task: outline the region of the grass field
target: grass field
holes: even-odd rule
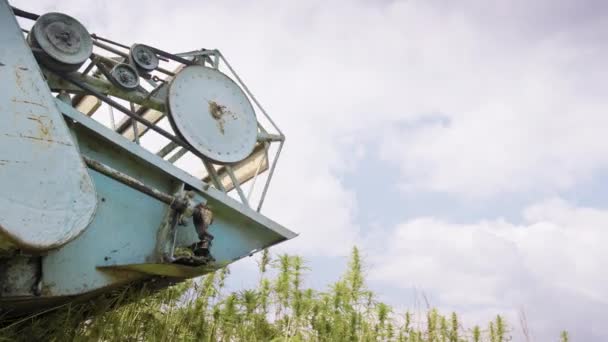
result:
[[[108,300],[67,305],[49,314],[13,321],[0,330],[0,341],[71,341],[333,341],[427,341],[432,342],[485,341],[493,342],[512,341],[513,328],[499,316],[494,317],[485,326],[463,327],[456,313],[443,314],[432,308],[425,314],[397,313],[387,304],[377,301],[375,294],[368,290],[365,284],[362,262],[358,250],[354,247],[347,269],[342,276],[325,291],[317,291],[302,287],[303,274],[310,271],[300,256],[280,255],[273,258],[267,250],[262,253],[258,264],[260,279],[256,288],[235,292],[226,291],[225,284],[229,271],[225,268],[207,276],[152,293],[144,288],[121,290]],[[563,332],[554,339],[564,342],[569,340],[567,332]]]

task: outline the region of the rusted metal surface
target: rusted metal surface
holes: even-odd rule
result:
[[[42,251],[61,246],[77,236],[84,230],[92,219],[96,206],[95,190],[91,179],[80,157],[79,153],[60,112],[56,108],[55,101],[8,5],[5,1],[0,1],[0,54],[0,117],[2,122],[0,129],[0,235],[4,235],[21,249],[37,251]]]

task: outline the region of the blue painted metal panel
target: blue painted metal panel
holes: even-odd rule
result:
[[[117,278],[112,274],[96,270],[97,265],[110,265],[155,262],[156,232],[166,210],[166,205],[142,193],[132,189],[104,175],[91,171],[98,190],[99,206],[94,220],[83,234],[66,246],[50,253],[43,260],[42,296],[74,295],[111,285],[123,282],[125,277]]]
[[[69,244],[48,254],[42,260],[42,297],[49,297],[76,295],[159,274],[171,274],[175,276],[189,277],[200,275],[234,261],[251,253],[289,238],[293,233],[286,236],[267,227],[261,220],[235,210],[223,201],[232,203],[234,200],[223,194],[217,197],[210,196],[201,188],[195,190],[194,202],[207,202],[213,207],[214,221],[209,230],[215,237],[211,251],[217,261],[207,267],[192,267],[182,266],[179,270],[168,264],[163,265],[162,257],[157,249],[160,229],[170,208],[166,204],[95,171],[89,169],[97,189],[98,209],[94,220],[84,233]],[[143,163],[133,154],[81,124],[74,124],[72,128],[82,154],[102,161],[106,164],[169,193],[177,192],[183,181],[160,168]],[[184,226],[177,226],[176,247],[185,247],[200,241],[190,218]],[[140,156],[148,154],[153,155],[134,144]],[[170,168],[178,169],[169,163]]]
[[[17,249],[33,251],[45,251],[62,245],[79,235],[87,226],[94,215],[96,203],[95,190],[75,145],[30,49],[6,1],[0,0],[0,99],[0,186],[0,242],[7,239]]]

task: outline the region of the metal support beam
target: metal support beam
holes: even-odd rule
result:
[[[82,157],[87,166],[94,170],[120,182],[125,185],[144,193],[169,205],[174,205],[176,198],[157,189],[146,185],[142,182],[134,178],[100,162],[85,156]]]
[[[265,184],[257,209],[258,213],[260,211],[265,199],[266,194],[275,171],[276,165],[283,147],[284,141],[281,141],[269,172],[268,178]]]
[[[141,106],[154,109],[163,112],[165,109],[165,103],[157,98],[136,90],[132,91],[125,91],[115,86],[109,82],[92,76],[76,74],[69,75],[71,79],[87,85],[97,93],[110,95],[127,101],[136,103]],[[50,71],[43,72],[52,91],[58,91],[63,90],[69,93],[84,93],[82,88]]]
[[[225,169],[231,180],[233,184],[236,189],[239,196],[243,204],[249,206],[249,204],[247,198],[244,193],[237,178],[234,173],[231,166],[227,165],[226,165]]]

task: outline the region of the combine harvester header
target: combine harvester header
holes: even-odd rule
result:
[[[177,281],[202,275],[265,248],[294,237],[293,233],[260,213],[285,138],[218,50],[202,50],[173,54],[145,44],[124,45],[88,32],[76,19],[61,13],[38,15],[13,8],[4,0],[0,1],[0,316],[26,314],[62,304],[75,299],[101,295],[121,286],[152,281],[162,287]],[[15,17],[34,25],[27,29],[21,28]]]

